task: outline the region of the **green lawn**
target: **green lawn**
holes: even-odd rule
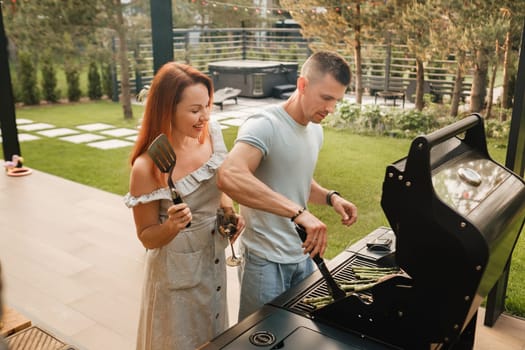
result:
[[[411,140],[356,135],[349,132],[325,128],[325,143],[320,155],[317,170],[315,176],[318,182],[327,188],[336,189],[358,206],[359,212],[359,221],[349,229],[339,224],[339,219],[328,206],[313,206],[309,208],[329,226],[330,244],[326,254],[327,258],[334,257],[348,245],[358,240],[379,226],[388,225],[380,205],[383,176],[387,165],[407,155]],[[42,138],[38,140],[20,143],[26,166],[120,195],[124,194],[128,191],[129,170],[128,159],[131,147],[108,150],[100,150],[81,144],[75,144],[52,138]],[[135,118],[129,122],[123,119],[121,105],[108,101],[102,101],[78,104],[17,108],[17,118],[49,123],[59,127],[73,127],[90,123],[105,123],[120,127],[135,128],[142,114],[143,106],[133,106]],[[522,235],[514,253],[508,290],[507,307],[508,311],[525,317],[525,296],[523,292],[525,283],[520,277],[525,275],[525,240]],[[489,141],[489,151],[492,157],[500,163],[504,162],[506,149],[495,146],[503,142]],[[230,128],[223,131],[227,147],[231,148],[238,129]]]

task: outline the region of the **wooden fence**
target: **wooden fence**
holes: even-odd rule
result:
[[[224,29],[173,29],[174,61],[190,64],[203,72],[208,72],[208,63],[226,60],[265,60],[289,62],[297,62],[300,66],[311,53],[309,44],[322,45],[317,39],[303,38],[298,28],[226,28]],[[406,46],[400,45],[372,45],[364,43],[362,47],[363,65],[363,87],[371,94],[381,90],[406,91],[409,101],[415,87],[415,59],[411,57]],[[135,44],[130,44],[129,58],[132,90],[138,93],[143,87],[151,82],[153,75],[153,56],[150,32],[144,31]],[[452,95],[457,64],[453,56],[445,60],[433,60],[425,64],[425,92],[432,93],[439,99],[446,95]],[[461,95],[465,97],[470,95],[471,76],[466,74]],[[352,50],[342,46],[337,50],[353,64]]]

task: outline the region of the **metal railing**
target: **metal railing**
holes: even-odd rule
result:
[[[310,46],[322,46],[321,42],[315,38],[304,38],[298,28],[224,28],[220,29],[173,29],[174,60],[189,64],[204,72],[209,73],[208,63],[226,60],[260,60],[298,63],[300,68],[305,59],[311,54]],[[362,43],[362,55],[363,87],[370,92],[392,89],[403,90],[415,79],[415,59],[410,55],[405,45],[377,45]],[[150,31],[144,31],[134,48],[130,45],[129,59],[132,91],[139,92],[143,86],[149,84],[153,77],[153,55]],[[453,56],[446,60],[433,60],[427,63],[425,68],[427,81],[437,85],[442,94],[452,94],[457,63]],[[346,58],[353,63],[352,49],[342,45],[337,49]],[[467,75],[465,79],[466,83],[462,95],[469,95],[471,75]]]

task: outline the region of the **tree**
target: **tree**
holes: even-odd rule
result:
[[[520,1],[507,0],[503,2],[502,9],[509,22],[503,46],[503,70],[501,104],[501,108],[509,108],[513,105],[508,96],[512,96],[509,91],[514,89],[510,86],[511,74],[512,71],[518,71],[512,67],[516,65],[517,57],[515,53],[518,50],[513,50],[513,43],[520,43],[520,28],[522,28],[525,16],[525,2]]]
[[[52,103],[56,103],[58,101],[59,93],[57,89],[57,83],[56,70],[54,65],[51,59],[51,55],[48,51],[42,58],[41,62],[42,82],[42,90],[43,98],[47,101]]]
[[[127,35],[127,26],[124,20],[123,11],[123,7],[120,0],[101,0],[102,4],[105,9],[102,23],[106,26],[114,30],[117,34],[119,43],[117,56],[120,67],[120,76],[121,88],[120,101],[123,109],[124,119],[133,119],[133,114],[131,106],[131,96],[129,74],[128,50]]]
[[[39,92],[37,86],[37,74],[33,57],[29,52],[21,52],[19,56],[20,56],[20,63],[19,72],[22,89],[21,90],[22,101],[27,105],[35,105],[39,103]]]
[[[420,2],[415,0],[410,3],[401,4],[396,12],[401,13],[397,35],[403,38],[402,41],[407,45],[409,52],[416,58],[416,87],[415,106],[417,110],[421,111],[424,106],[424,87],[425,77],[424,64],[431,58],[434,53],[431,43],[431,28],[439,23],[439,13],[436,12],[436,8],[429,2]]]
[[[494,38],[495,34],[488,26],[484,28],[478,27],[476,33],[472,32],[472,38],[477,45],[474,49],[474,57],[473,79],[470,97],[470,112],[479,112],[484,108],[487,91],[490,57],[494,55]],[[492,103],[492,101],[488,101],[488,103]]]
[[[91,100],[98,100],[101,98],[102,94],[101,80],[97,64],[95,62],[91,62],[89,66],[88,77],[88,95]]]
[[[202,29],[211,28],[238,28],[244,26],[253,26],[259,21],[259,17],[254,17],[252,14],[255,8],[253,0],[236,0],[234,5],[227,2],[221,4],[204,1],[191,0],[187,2],[183,1],[176,1],[174,4],[174,24],[176,28],[193,27],[198,27]]]
[[[52,49],[56,58],[64,63],[65,71],[70,72],[79,71],[78,66],[87,65],[91,58],[100,54],[101,49],[108,51],[108,44],[105,48],[100,46],[100,37],[116,34],[120,44],[117,56],[120,68],[121,92],[120,99],[126,119],[132,118],[131,99],[129,79],[129,63],[127,57],[127,28],[128,24],[124,19],[123,11],[135,4],[138,0],[128,2],[126,6],[122,5],[120,0],[94,0],[90,1],[78,0],[58,1],[52,0],[17,2],[16,8],[11,8],[6,21],[6,28],[9,37],[16,48],[31,51],[36,57],[46,49]],[[36,27],[40,30],[32,30]]]
[[[75,102],[79,101],[82,93],[80,88],[79,77],[79,73],[81,64],[75,57],[76,48],[75,47],[72,36],[68,33],[64,33],[62,40],[62,49],[64,53],[64,72],[66,77],[67,87],[67,97],[70,102]]]
[[[361,105],[363,92],[362,85],[361,40],[361,1],[357,1],[351,6],[342,7],[334,6],[335,1],[327,0],[308,0],[302,1],[299,5],[296,1],[290,0],[280,0],[281,6],[287,10],[295,21],[300,24],[303,36],[310,38],[319,38],[321,43],[312,41],[309,45],[315,50],[321,48],[339,51],[345,56],[354,56],[356,101]]]
[[[441,9],[448,9],[451,18],[455,18],[454,24],[459,32],[462,32],[464,49],[467,54],[465,57],[467,65],[471,65],[473,78],[470,96],[470,112],[480,112],[484,107],[486,97],[490,63],[496,64],[497,60],[495,56],[495,41],[503,42],[505,27],[500,9],[500,0],[471,1],[463,1],[457,0],[452,2],[442,1]]]
[[[444,56],[453,56],[457,62],[455,73],[453,92],[451,98],[451,103],[450,116],[457,116],[459,110],[459,106],[462,96],[464,78],[465,74],[467,57],[469,54],[469,39],[465,34],[465,26],[467,21],[463,16],[461,10],[463,7],[462,1],[439,0],[434,3],[437,10],[441,15],[438,19],[435,26],[432,27],[430,35],[431,45]],[[447,37],[447,41],[442,39]]]
[[[281,0],[280,3],[301,26],[303,35],[311,39],[310,45],[314,50],[323,48],[341,52],[345,56],[354,58],[354,76],[356,99],[357,104],[362,104],[363,85],[362,80],[363,73],[362,40],[370,40],[376,43],[387,44],[392,32],[398,27],[399,13],[395,11],[408,0],[385,1],[357,0],[344,3],[334,0],[311,0],[298,2],[291,0]]]
[[[112,79],[112,69],[111,65],[107,63],[103,63],[102,66],[102,91],[107,97],[111,99],[112,97],[113,92]]]
[[[79,85],[79,73],[75,66],[67,67],[65,72],[68,89],[67,92],[68,100],[71,102],[76,102],[80,100],[81,92]]]

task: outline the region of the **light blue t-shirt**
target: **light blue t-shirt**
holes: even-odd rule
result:
[[[263,155],[261,162],[254,175],[273,190],[302,206],[306,206],[310,193],[310,187],[319,154],[323,141],[323,134],[322,127],[318,124],[310,123],[306,126],[298,124],[280,105],[270,107],[248,118],[239,129],[238,136],[235,142],[242,142],[252,145],[261,151]],[[240,238],[250,252],[273,262],[282,263],[296,263],[302,261],[308,257],[303,251],[300,239],[295,230],[294,225],[289,218],[254,209],[241,205],[241,212],[246,221],[246,230]]]

